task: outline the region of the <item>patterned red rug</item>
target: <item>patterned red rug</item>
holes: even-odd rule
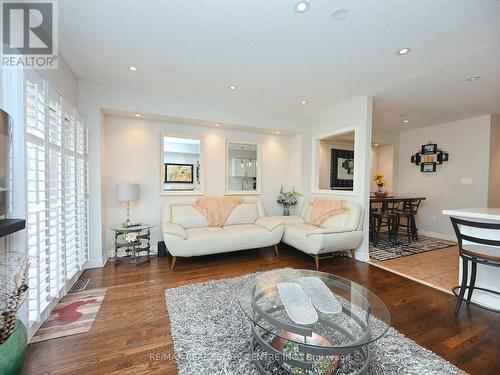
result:
[[[48,318],[43,324],[29,343],[33,343],[90,331],[99,310],[107,292],[107,288],[94,289],[70,293],[63,297],[55,307]]]

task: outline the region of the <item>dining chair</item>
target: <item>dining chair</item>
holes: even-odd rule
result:
[[[401,209],[397,212],[399,212],[400,218],[404,218],[406,220],[400,221],[399,226],[406,229],[406,233],[409,244],[412,240],[418,241],[418,230],[415,217],[416,217],[422,199],[405,199],[402,204]]]
[[[387,201],[383,202],[380,217],[377,222],[377,236],[379,236],[382,227],[386,227],[390,243],[391,242],[398,243],[398,236],[400,220],[400,216],[399,212],[401,201]]]
[[[496,312],[500,311],[471,302],[471,298],[475,289],[495,294],[500,295],[499,291],[477,287],[476,288],[477,264],[494,267],[500,267],[500,240],[496,240],[483,238],[464,233],[463,229],[469,227],[482,229],[488,231],[500,231],[500,224],[492,223],[476,222],[450,217],[458,242],[460,259],[462,259],[462,272],[461,285],[455,287],[451,290],[457,298],[455,310],[455,316],[458,315],[466,290],[467,294],[466,301],[467,305],[472,304],[481,308]],[[468,279],[469,263],[471,263],[471,273],[470,280]],[[467,240],[467,244],[462,243]]]
[[[382,217],[382,203],[375,203],[370,201],[370,213],[369,218],[370,232],[370,236],[373,243],[377,245],[379,238],[379,231],[381,223]]]

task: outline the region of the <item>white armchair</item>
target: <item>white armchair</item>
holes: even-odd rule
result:
[[[348,201],[347,206],[348,211],[344,214],[335,216],[328,219],[319,226],[311,225],[311,215],[312,203],[306,203],[303,208],[300,216],[288,217],[284,219],[285,225],[285,230],[282,241],[287,244],[312,256],[315,258],[316,268],[319,269],[319,262],[322,255],[345,250],[350,250],[353,257],[355,250],[361,243],[363,238],[362,221],[362,209],[356,202]]]

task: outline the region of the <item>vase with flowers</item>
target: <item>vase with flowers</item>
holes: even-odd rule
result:
[[[289,191],[284,193],[284,189],[281,185],[280,193],[277,199],[277,203],[283,205],[283,215],[285,216],[289,216],[290,214],[290,207],[296,205],[298,202],[297,197],[302,195],[301,194],[295,191],[294,187]]]
[[[385,183],[384,175],[380,173],[376,173],[373,178],[378,188],[378,190],[374,193],[376,197],[383,198],[387,197],[388,193],[388,191],[384,189]]]

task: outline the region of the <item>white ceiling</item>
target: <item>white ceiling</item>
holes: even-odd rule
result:
[[[500,112],[500,1],[491,0],[471,1],[404,0],[310,1],[310,10],[303,14],[296,14],[294,7],[296,1],[282,0],[173,0],[169,1],[95,0],[64,0],[59,2],[61,50],[68,62],[80,77],[202,96],[219,97],[246,104],[288,112],[311,115],[341,100],[358,95],[375,95],[375,127],[387,129],[401,129],[401,113],[410,116],[410,126],[424,126],[489,112]],[[349,10],[348,19],[334,22],[331,13],[342,6]],[[412,47],[411,54],[397,57],[396,51],[404,47]],[[481,79],[468,83],[465,78],[480,73]],[[137,72],[128,71],[128,65],[137,65]],[[232,83],[239,88],[235,91],[227,90]],[[306,105],[299,104],[302,99],[309,101]]]

